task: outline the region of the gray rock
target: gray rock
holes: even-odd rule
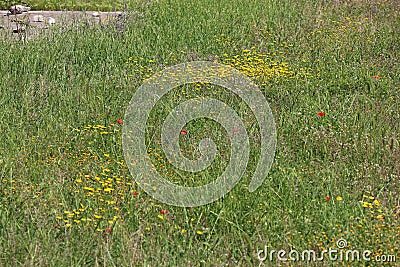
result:
[[[50,25],[54,24],[56,21],[54,18],[50,17],[47,19],[47,23]]]
[[[15,15],[16,14],[21,14],[25,12],[27,12],[32,8],[20,5],[14,5],[9,8],[9,14]]]
[[[44,16],[42,15],[37,15],[33,16],[33,22],[44,22]]]
[[[125,31],[126,25],[128,20],[128,16],[127,13],[123,12],[121,13],[119,13],[116,18],[114,23],[115,25],[116,30],[118,34],[123,34]]]

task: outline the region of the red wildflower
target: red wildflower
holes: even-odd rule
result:
[[[324,112],[318,112],[317,115],[318,117],[322,117],[326,115],[325,114]]]
[[[325,196],[325,198],[328,202],[330,200],[330,196]]]
[[[377,80],[381,77],[378,75],[376,75],[372,77],[376,80]]]
[[[123,120],[121,119],[117,119],[116,122],[121,125],[123,124]]]
[[[108,227],[106,229],[105,227],[105,231],[107,234],[111,233],[112,229]]]
[[[164,214],[168,211],[163,209],[159,212],[162,214]]]
[[[180,134],[185,135],[189,134],[188,133],[186,130],[182,129],[180,132]]]
[[[133,195],[136,196],[138,195],[138,192],[136,191],[134,191]]]

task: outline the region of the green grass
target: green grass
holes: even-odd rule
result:
[[[1,105],[0,186],[0,266],[237,266],[258,266],[257,251],[267,246],[271,249],[323,250],[336,247],[335,241],[343,237],[349,243],[347,249],[372,250],[374,258],[378,254],[395,255],[400,262],[400,215],[399,210],[400,180],[400,65],[400,5],[395,1],[238,1],[161,1],[132,2],[128,5],[134,11],[123,28],[112,23],[91,27],[79,25],[52,31],[31,41],[21,41],[4,34],[0,41]],[[231,65],[250,77],[260,86],[274,114],[278,137],[275,161],[262,187],[250,194],[247,188],[259,154],[259,130],[252,114],[238,98],[223,89],[200,84],[177,88],[164,97],[151,113],[146,138],[150,156],[158,171],[171,181],[181,184],[198,185],[212,180],[224,170],[230,151],[226,133],[221,126],[208,120],[191,121],[185,128],[189,134],[181,137],[183,152],[189,159],[198,156],[197,143],[204,137],[212,137],[220,148],[216,161],[207,171],[192,175],[175,169],[167,162],[160,143],[160,124],[176,103],[200,96],[213,96],[229,104],[238,111],[249,133],[252,151],[245,175],[232,191],[216,202],[198,208],[184,208],[168,206],[151,198],[134,182],[124,161],[121,139],[122,126],[115,121],[123,118],[127,106],[136,89],[148,77],[167,66],[193,60],[212,60]],[[67,3],[61,8],[115,9],[103,1],[89,6]],[[314,263],[318,266],[365,266],[366,262],[325,262]],[[264,266],[311,266],[306,262],[278,262],[264,261]],[[37,1],[28,3],[37,8],[60,8],[56,6]],[[371,261],[367,265],[382,266],[381,262]]]

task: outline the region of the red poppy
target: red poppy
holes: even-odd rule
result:
[[[325,198],[328,202],[330,200],[330,196],[325,196]]]
[[[108,227],[106,229],[105,227],[105,231],[107,234],[111,233],[112,229]]]
[[[164,214],[168,211],[163,209],[159,212],[162,214]]]
[[[117,119],[116,122],[120,125],[124,124],[123,123],[123,120],[121,119]]]
[[[381,77],[378,75],[376,75],[372,77],[376,80],[377,80]]]
[[[318,117],[322,117],[326,115],[325,114],[324,112],[318,112],[317,115]]]
[[[185,135],[189,134],[188,133],[186,130],[182,129],[180,132],[180,134]]]
[[[136,196],[138,195],[138,192],[136,191],[134,191],[133,195]]]

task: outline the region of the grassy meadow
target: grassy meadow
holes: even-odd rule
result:
[[[54,9],[115,10],[128,6],[130,10],[125,20],[113,20],[92,26],[83,21],[67,27],[59,25],[31,40],[14,38],[0,28],[0,95],[0,139],[0,266],[383,266],[397,266],[400,259],[400,2],[391,0],[327,0],[197,1],[33,1],[26,1],[35,9]],[[210,182],[223,172],[229,160],[229,139],[221,126],[211,120],[201,119],[189,122],[179,137],[183,154],[194,159],[199,156],[197,145],[203,137],[212,137],[220,151],[210,169],[199,174],[182,173],[169,164],[162,150],[159,126],[174,106],[186,100],[205,96],[223,100],[239,113],[250,136],[251,154],[245,174],[233,190],[214,203],[194,208],[168,206],[153,199],[136,184],[124,160],[121,138],[126,108],[136,89],[153,74],[175,64],[197,60],[206,60],[232,66],[252,79],[260,88],[272,110],[276,124],[277,138],[275,160],[264,184],[253,193],[249,193],[248,186],[260,153],[259,130],[254,117],[235,95],[225,89],[201,83],[178,87],[161,99],[149,117],[146,143],[153,165],[164,178],[176,183],[194,186]],[[281,261],[276,258],[259,261],[258,250],[313,250],[317,252],[336,248],[340,238],[347,242],[343,250],[371,250],[371,261]],[[0,1],[4,9],[11,1]]]

